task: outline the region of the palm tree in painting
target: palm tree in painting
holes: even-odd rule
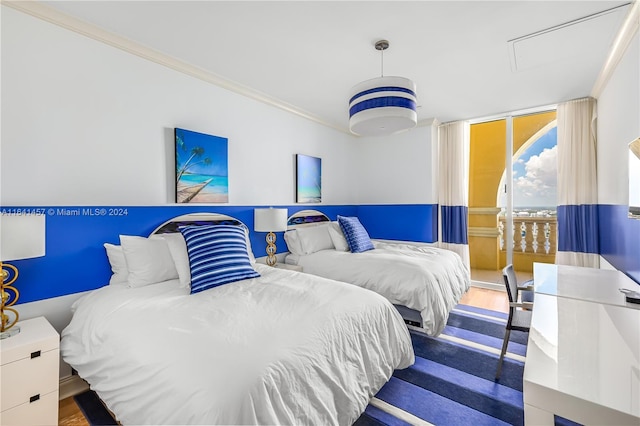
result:
[[[202,163],[206,165],[210,165],[212,161],[209,157],[207,157],[200,161],[194,162],[192,161],[202,156],[205,152],[205,148],[198,146],[192,148],[190,157],[183,163],[181,168],[178,170],[176,182],[178,182],[183,174],[190,168],[198,164]],[[179,138],[178,144],[184,148],[184,143],[180,144],[181,140]]]
[[[228,202],[227,139],[176,128],[175,132],[176,150],[175,176],[176,182],[176,202],[180,203],[189,202]]]

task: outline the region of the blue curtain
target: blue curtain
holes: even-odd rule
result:
[[[447,243],[462,244],[468,244],[468,238],[467,234],[468,224],[468,206],[445,206],[441,206],[442,224],[442,241]]]
[[[598,206],[593,204],[587,205],[568,205],[558,206],[557,214],[558,230],[558,250],[562,251],[599,254],[599,245],[598,216]]]

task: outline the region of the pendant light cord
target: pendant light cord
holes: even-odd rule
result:
[[[380,40],[375,43],[375,48],[381,52],[381,77],[385,76],[384,75],[384,50],[386,50],[389,46],[389,42],[386,40]]]

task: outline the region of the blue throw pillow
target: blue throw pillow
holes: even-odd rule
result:
[[[338,216],[338,222],[344,234],[350,249],[352,253],[357,253],[375,249],[367,232],[357,217],[348,217]]]
[[[201,225],[199,226],[181,226],[179,229],[186,241],[191,273],[191,294],[224,284],[246,279],[255,278],[260,276],[251,265],[248,253],[244,229],[240,226],[228,225]]]

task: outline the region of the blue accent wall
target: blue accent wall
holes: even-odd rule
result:
[[[20,293],[19,304],[81,292],[101,287],[108,283],[111,273],[103,242],[119,244],[119,234],[147,236],[159,225],[169,219],[180,215],[197,212],[212,212],[226,214],[242,221],[249,227],[253,252],[257,257],[266,256],[265,233],[253,232],[253,208],[266,206],[227,206],[171,205],[167,206],[70,206],[0,207],[1,213],[14,213],[18,211],[41,212],[46,214],[46,253],[45,257],[8,262],[19,268],[19,275],[16,285]],[[336,220],[338,215],[349,216],[358,216],[372,238],[433,242],[437,240],[437,205],[367,205],[363,206],[347,205],[332,206],[326,205],[305,205],[275,206],[287,208],[289,215],[301,210],[312,209],[321,211],[332,220]],[[277,233],[277,252],[286,252],[287,248],[282,233]]]
[[[606,260],[619,270],[623,272],[640,284],[640,220],[632,219],[628,218],[628,207],[625,205],[598,205],[600,253]]]
[[[357,215],[361,222],[372,238],[409,241],[430,242],[437,241],[437,204],[421,204],[419,205],[362,205],[357,207]]]
[[[265,256],[265,234],[253,232],[253,208],[265,206],[204,206],[176,205],[172,206],[137,206],[133,207],[105,206],[77,206],[25,207],[29,210],[38,209],[47,215],[47,250],[46,257],[9,262],[19,268],[20,275],[16,284],[20,292],[19,304],[76,293],[101,287],[107,283],[111,273],[106,255],[102,244],[106,242],[119,244],[119,234],[147,236],[160,224],[173,217],[194,212],[214,212],[226,214],[237,218],[245,223],[251,231],[250,237],[254,254],[258,257]],[[321,205],[303,205],[273,206],[288,208],[289,215],[301,210],[314,209],[324,212],[331,220],[336,220],[338,215],[358,216],[372,238],[428,242],[437,242],[438,205],[433,204],[418,204],[414,205],[341,205],[337,206]],[[598,231],[600,243],[600,254],[613,265],[640,284],[640,221],[627,218],[627,207],[622,205],[598,205]],[[287,248],[282,233],[277,233],[278,252],[285,252]],[[0,207],[3,212],[11,212],[23,207]]]

